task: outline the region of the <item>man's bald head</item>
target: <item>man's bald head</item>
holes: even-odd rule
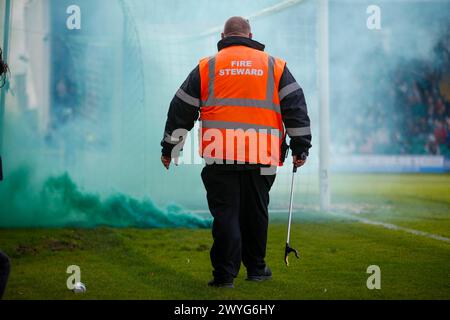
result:
[[[227,20],[225,24],[224,31],[222,34],[222,38],[224,38],[232,36],[240,36],[245,37],[252,38],[251,28],[250,24],[248,20],[242,17],[239,17],[235,16],[237,17],[232,17]]]

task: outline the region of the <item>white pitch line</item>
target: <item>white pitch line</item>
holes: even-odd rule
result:
[[[450,243],[450,238],[431,233],[399,226],[392,224],[368,219],[359,217],[352,215],[340,213],[329,213],[330,215],[347,218],[347,219],[354,220],[361,223],[371,225],[382,227],[390,230],[401,231],[415,235],[430,238],[436,240]],[[269,210],[270,213],[274,213],[278,214],[285,213],[287,214],[287,211],[282,209],[275,209],[273,210]],[[210,212],[207,210],[190,210],[189,212],[201,214],[205,214]]]
[[[370,225],[380,226],[390,230],[401,231],[415,235],[430,238],[432,239],[450,243],[450,238],[418,230],[408,228],[399,226],[393,224],[376,221],[351,215],[339,213],[331,213],[332,215],[339,216],[358,221],[358,222]]]

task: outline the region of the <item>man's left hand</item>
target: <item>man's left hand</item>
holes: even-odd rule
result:
[[[306,163],[306,157],[303,161],[300,156],[293,155],[293,163],[296,168],[298,168],[302,166]]]

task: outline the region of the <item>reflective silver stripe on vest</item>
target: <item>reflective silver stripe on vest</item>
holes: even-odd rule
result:
[[[229,129],[236,130],[240,129],[245,130],[254,130],[259,133],[262,133],[274,135],[281,139],[284,138],[282,134],[278,129],[268,126],[253,124],[244,123],[236,122],[221,121],[207,120],[201,120],[201,127],[207,129]]]
[[[279,91],[279,97],[280,101],[290,94],[302,88],[297,84],[297,81],[286,86]]]
[[[266,97],[266,101],[269,103],[273,103],[275,86],[274,67],[275,62],[273,57],[269,55],[268,64],[268,77],[267,82]]]
[[[222,98],[220,99],[214,99],[213,104],[212,104],[210,99],[202,104],[203,107],[212,106],[226,106],[249,107],[257,107],[277,111],[275,112],[280,113],[280,106],[276,105],[272,102],[269,102],[265,100],[248,99],[232,98]]]
[[[206,103],[206,105],[212,105],[208,102],[210,102],[210,100],[215,100],[214,83],[215,77],[215,73],[216,57],[212,57],[208,62],[209,73],[208,92],[208,99]]]
[[[300,128],[286,128],[286,131],[290,138],[291,137],[297,137],[311,135],[311,131],[310,127],[302,127]]]
[[[274,93],[275,89],[274,66],[275,62],[273,57],[269,56],[268,61],[268,72],[266,92],[266,99],[264,100],[253,99],[235,98],[216,98],[214,90],[215,75],[216,57],[211,58],[208,62],[209,81],[208,84],[208,101],[202,101],[202,107],[217,106],[233,106],[252,107],[256,107],[268,109],[280,113],[280,106],[274,103],[273,102]]]
[[[180,88],[177,92],[176,95],[176,96],[186,103],[190,105],[195,107],[199,107],[200,105],[200,100],[191,96],[184,91],[184,90]]]

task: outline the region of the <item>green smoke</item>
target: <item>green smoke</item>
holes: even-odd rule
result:
[[[209,228],[211,224],[211,219],[184,211],[180,206],[170,205],[164,211],[157,207],[148,199],[139,200],[121,193],[117,193],[103,198],[97,194],[89,193],[80,190],[67,173],[62,175],[48,178],[42,184],[34,182],[32,171],[26,167],[22,167],[12,172],[5,181],[0,184],[0,227],[84,227],[88,228],[99,226],[148,228],[171,228],[175,227],[196,228]]]

